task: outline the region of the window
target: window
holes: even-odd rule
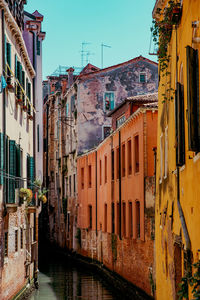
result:
[[[18,250],[18,230],[15,230],[15,252],[19,251]]]
[[[138,173],[139,171],[139,137],[138,135],[134,137],[135,153],[135,173]]]
[[[104,159],[105,159],[104,167],[105,169],[104,168],[105,174],[105,183],[107,183],[107,157],[106,155]]]
[[[139,82],[141,83],[145,83],[147,81],[146,78],[146,73],[145,72],[141,72],[140,75],[139,81],[140,80]]]
[[[20,239],[21,249],[23,249],[23,229],[21,227],[20,232]]]
[[[84,168],[81,168],[81,188],[84,189]]]
[[[103,126],[102,129],[103,127],[102,139],[104,139],[110,135],[111,127],[109,126]]]
[[[132,238],[133,236],[133,215],[132,206],[132,202],[129,202],[129,237]]]
[[[127,147],[127,156],[128,166],[127,164],[128,171],[128,175],[131,175],[132,173],[132,151],[131,140],[128,140]]]
[[[112,219],[112,233],[115,233],[115,205],[116,204],[112,203],[112,211],[111,215]]]
[[[11,44],[5,41],[5,45],[6,47],[5,51],[6,57],[6,61],[9,67],[11,68]],[[9,68],[7,67],[6,66],[7,78],[7,84],[11,84],[11,73]]]
[[[5,232],[4,235],[4,256],[7,257],[8,255],[8,232]]]
[[[41,49],[41,45],[38,35],[37,37],[37,55],[40,55]]]
[[[39,138],[39,123],[37,126],[37,151],[39,152],[40,151]]]
[[[123,235],[125,238],[126,236],[126,204],[127,203],[123,202],[122,207],[122,218],[123,216],[122,221]]]
[[[114,92],[105,92],[104,95],[104,110],[105,112],[113,110],[115,106],[114,99]]]
[[[69,111],[69,105],[70,104],[66,103],[66,117],[68,117]]]
[[[107,204],[105,204],[104,213],[104,231],[107,232]]]
[[[163,172],[163,132],[160,137],[160,184],[162,182]]]
[[[100,186],[102,183],[102,164],[100,159],[99,163],[99,167],[100,177]]]
[[[74,195],[75,197],[76,189],[76,174],[74,174],[74,181],[73,179],[74,183]]]
[[[92,229],[92,205],[89,205],[89,228]]]
[[[136,238],[140,238],[140,202],[138,201],[136,201]]]
[[[72,189],[71,188],[71,174],[69,177],[69,195],[71,196]]]
[[[91,165],[89,165],[88,168],[88,188],[91,188],[92,186],[92,172]]]
[[[200,129],[199,102],[199,69],[198,52],[199,51],[194,49],[189,46],[186,47],[187,65],[187,80],[188,84],[187,88],[188,116],[188,142],[189,150],[196,152],[200,151]]]
[[[124,114],[123,116],[122,116],[116,120],[116,126],[117,128],[123,124],[126,120],[126,118]]]
[[[176,141],[177,145],[176,150],[176,164],[179,166],[181,166],[185,164],[185,132],[184,113],[184,86],[179,83],[177,83],[177,87],[175,101],[175,114],[176,134]]]
[[[125,144],[123,144],[122,147],[122,177],[125,177]]]
[[[112,180],[114,180],[114,150],[112,150],[111,155],[111,168],[112,176]]]
[[[116,153],[116,178],[119,179],[119,148],[117,148]]]
[[[168,166],[168,127],[166,127],[165,130],[165,156],[164,171],[164,178],[167,178]]]
[[[67,181],[67,177],[65,177],[64,181],[65,179],[65,197],[67,197],[67,188],[68,186]]]

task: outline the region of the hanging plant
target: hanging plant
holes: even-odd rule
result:
[[[19,196],[29,203],[30,203],[33,197],[33,194],[31,189],[21,188],[19,192]]]
[[[160,70],[163,72],[168,66],[170,56],[168,56],[168,45],[171,39],[173,25],[177,25],[180,20],[181,14],[181,6],[179,2],[169,1],[168,6],[164,9],[163,13],[161,9],[157,9],[157,14],[159,14],[161,20],[159,21],[153,20],[152,23],[151,31],[153,36],[153,42],[157,45],[158,49],[158,52],[157,52],[159,60],[160,66]]]

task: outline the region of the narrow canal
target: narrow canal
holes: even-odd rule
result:
[[[39,283],[39,289],[33,292],[33,293],[29,299],[32,300],[74,300],[78,299],[83,300],[90,300],[88,299],[97,300],[104,300],[119,299],[116,295],[114,296],[112,291],[108,287],[102,279],[97,275],[86,269],[86,267],[76,265],[68,260],[64,262],[60,260],[52,261],[46,261],[40,262]]]

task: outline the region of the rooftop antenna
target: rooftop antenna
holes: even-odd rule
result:
[[[90,60],[89,61],[89,56],[96,54],[94,53],[89,52],[91,51],[87,51],[86,54],[86,64],[88,64]]]
[[[81,65],[83,69],[84,63],[84,59],[85,55],[88,55],[85,53],[89,52],[85,50],[85,46],[91,44],[90,42],[82,42],[81,55]]]
[[[103,49],[104,47],[111,48],[111,46],[107,45],[106,45],[102,43],[101,46],[101,67],[103,70]]]

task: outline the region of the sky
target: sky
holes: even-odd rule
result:
[[[152,11],[156,0],[60,0],[28,0],[25,6],[25,10],[32,13],[37,9],[44,17],[42,30],[46,32],[46,37],[43,43],[43,80],[49,75],[52,75],[59,65],[69,67],[73,66],[78,67],[82,67],[81,51],[83,42],[88,43],[83,46],[84,58],[83,67],[88,62],[96,66],[101,68],[102,64],[101,53],[102,43],[112,48],[103,47],[103,68],[120,63],[141,55],[157,62],[156,56],[149,56],[149,49],[151,34],[150,29],[152,21]],[[89,56],[85,55],[89,52]]]

